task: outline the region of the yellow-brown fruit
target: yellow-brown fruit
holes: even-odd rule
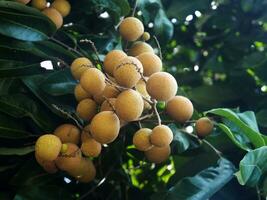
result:
[[[173,134],[171,130],[168,126],[164,125],[159,125],[154,128],[153,128],[152,132],[150,136],[150,140],[151,144],[156,145],[154,146],[160,147],[169,146],[173,139]]]
[[[142,36],[142,40],[144,41],[148,41],[150,38],[150,34],[148,32],[144,32]]]
[[[45,9],[47,5],[47,1],[45,0],[31,0],[31,3],[32,7],[33,7],[39,10],[44,10]]]
[[[119,117],[121,119],[130,122],[128,121],[133,121],[138,119],[141,115],[143,111],[144,107],[144,103],[142,98],[140,94],[134,90],[130,89],[127,90],[122,92],[117,98],[115,103],[115,107],[116,113]]]
[[[128,41],[134,41],[141,37],[144,32],[144,27],[142,22],[138,19],[134,17],[126,17],[121,23],[119,27],[119,31],[121,35],[123,38],[124,39]]]
[[[38,157],[42,160],[48,161],[52,161],[56,159],[58,156],[60,152],[62,144],[59,138],[56,136],[52,134],[47,134],[40,136],[36,142],[35,147],[35,151]]]
[[[54,23],[57,29],[59,29],[63,24],[63,19],[61,15],[56,9],[52,8],[46,8],[41,12],[45,15]]]
[[[190,119],[192,117],[194,108],[193,109],[193,105],[189,99],[183,96],[175,96],[167,102],[166,111],[169,116],[173,119],[178,122],[183,123]]]
[[[159,72],[162,70],[162,62],[160,58],[156,55],[154,53],[146,52],[147,53],[143,53],[138,56],[137,59],[142,63],[144,72],[144,76],[150,76],[154,73]]]
[[[165,161],[169,158],[171,151],[170,146],[160,147],[153,146],[152,148],[147,151],[145,151],[145,155],[148,160],[149,161],[155,163],[160,163]]]
[[[71,124],[63,124],[61,125],[55,129],[54,134],[58,137],[59,137],[62,143],[71,143],[78,144],[80,140],[80,130],[75,126]]]
[[[136,58],[129,56],[120,61],[119,63],[114,69],[113,75],[114,75],[116,82],[120,85],[124,87],[131,88],[135,86],[140,79],[143,72],[143,67],[140,61]]]
[[[82,143],[86,141],[88,139],[92,138],[92,136],[90,134],[90,125],[86,125],[88,126],[85,126],[82,132],[81,137],[81,141]]]
[[[209,135],[212,131],[214,126],[212,121],[207,117],[203,117],[199,119],[198,119],[195,124],[195,126],[196,132],[199,137],[204,137]]]
[[[100,111],[113,111],[113,106],[115,109],[115,106],[116,98],[109,98],[108,101],[106,100],[103,102],[100,108]]]
[[[120,60],[121,60],[126,57],[127,57],[127,54],[124,52],[120,50],[114,50],[110,51],[105,57],[104,62],[104,71],[110,75],[111,76],[113,76],[113,72],[115,67],[119,64]]]
[[[77,58],[72,62],[71,67],[71,72],[73,76],[76,80],[79,80],[81,76],[83,73],[84,72],[91,67],[93,67],[93,66],[92,62],[88,59],[84,57],[79,57],[81,58]]]
[[[18,2],[24,4],[28,4],[31,0],[15,0]]]
[[[115,88],[114,86],[110,85],[107,84],[103,92],[100,94],[94,96],[94,100],[99,104],[102,104],[105,100],[105,98],[114,98],[118,96],[120,92],[120,91]]]
[[[150,142],[150,135],[152,131],[151,129],[146,128],[142,128],[136,132],[133,137],[133,143],[136,148],[137,149],[141,151],[146,151],[150,149],[151,147],[152,149],[152,144]]]
[[[135,56],[134,57],[141,55],[141,54],[146,52],[153,53],[154,53],[154,51],[152,47],[148,44],[145,42],[137,41],[139,42],[135,42],[131,47],[129,50],[128,54],[131,56]]]
[[[174,97],[177,92],[178,86],[176,81],[174,77],[170,74],[166,72],[158,72],[153,74],[149,77],[149,78],[147,82],[146,87],[148,94],[153,98],[160,101],[167,101],[173,97]]]
[[[99,156],[99,155],[101,152],[102,147],[101,144],[91,137],[89,135],[88,133],[88,135],[89,137],[82,143],[81,148],[82,153],[86,156],[95,157]]]
[[[47,172],[52,174],[57,172],[58,170],[58,168],[56,166],[54,161],[47,161],[43,160],[38,156],[36,152],[35,153],[35,157],[38,164]]]
[[[70,13],[71,7],[70,3],[68,1],[64,0],[56,0],[52,3],[51,7],[56,9],[63,17],[65,17]]]
[[[146,88],[146,84],[144,80],[140,79],[136,85],[135,87],[137,92],[138,92],[144,97],[149,100],[150,100],[150,97],[148,93],[147,92]],[[151,109],[151,106],[147,101],[143,100],[144,102],[144,109],[147,110]]]
[[[93,138],[98,142],[102,144],[107,144],[113,142],[117,137],[119,133],[120,127],[120,122],[118,117],[114,112],[110,111],[105,111],[98,113],[92,120],[90,126],[90,131]]]
[[[97,111],[97,104],[91,99],[85,99],[81,101],[80,101],[78,105],[77,104],[76,112],[78,116],[84,120],[88,120],[89,121],[96,115]]]
[[[84,90],[93,95],[97,95],[102,93],[104,90],[106,85],[105,81],[105,77],[103,73],[99,70],[96,68],[89,68],[83,73],[80,79],[80,83]]]
[[[77,101],[79,102],[84,99],[90,98],[93,96],[87,92],[82,88],[80,84],[77,84],[74,90],[74,95]]]

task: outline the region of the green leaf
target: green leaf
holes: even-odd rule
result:
[[[34,151],[35,147],[33,146],[26,146],[28,147],[14,148],[9,148],[1,147],[0,150],[0,155],[16,155],[20,156],[28,154]]]
[[[260,111],[256,113],[257,122],[258,122],[260,126],[265,127],[267,127],[267,122],[266,124],[267,118],[267,109],[264,109],[260,110]]]

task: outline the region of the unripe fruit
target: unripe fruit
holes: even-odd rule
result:
[[[152,132],[150,136],[150,140],[151,144],[156,145],[154,146],[160,147],[169,146],[173,139],[173,134],[171,130],[168,126],[164,125],[159,125],[154,128],[153,128]]]
[[[127,90],[122,92],[117,98],[115,103],[115,107],[116,113],[119,117],[121,119],[127,121],[133,121],[138,119],[141,115],[143,111],[144,107],[144,103],[142,98],[140,94],[134,90],[130,89]]]
[[[192,117],[193,113],[193,105],[189,99],[183,96],[175,96],[167,102],[166,110],[168,115],[173,119],[177,121],[178,122],[183,123],[190,119]]]
[[[97,95],[103,92],[105,88],[106,84],[105,81],[105,77],[103,73],[99,70],[96,68],[88,68],[82,75],[80,81],[80,83],[84,90],[93,95]]]
[[[145,155],[147,159],[151,162],[156,163],[160,163],[165,161],[169,158],[171,151],[170,146],[160,147],[153,146],[152,148],[147,151],[145,151]]]
[[[28,4],[31,0],[15,0],[18,2],[24,4]]]
[[[146,52],[153,53],[154,53],[154,51],[152,47],[148,44],[144,42],[138,41],[139,42],[135,42],[131,47],[129,50],[128,54],[131,56],[135,56],[134,57],[141,55],[141,54]]]
[[[80,84],[77,84],[74,90],[74,94],[76,99],[78,102],[84,99],[90,98],[93,96],[87,92],[82,88]]]
[[[142,22],[138,19],[134,17],[126,17],[121,23],[119,27],[119,31],[121,35],[125,40],[130,41],[134,41],[141,37],[144,32],[144,27]]]
[[[102,104],[105,100],[105,98],[114,98],[118,96],[120,92],[120,91],[115,88],[114,86],[110,85],[107,84],[104,90],[101,94],[97,95],[94,96],[94,100],[99,104]]]
[[[144,72],[144,76],[149,76],[153,74],[153,73],[160,72],[162,69],[162,62],[160,58],[156,55],[154,53],[146,52],[147,53],[143,53],[138,56],[137,59],[142,63]]]
[[[82,143],[81,148],[82,153],[86,156],[95,157],[99,156],[99,155],[101,152],[101,144],[91,137],[91,138],[89,137]]]
[[[106,100],[103,102],[100,108],[100,111],[113,111],[113,106],[115,109],[115,106],[116,98],[109,98],[108,101]]]
[[[178,86],[176,81],[174,77],[170,74],[166,72],[158,72],[153,74],[149,77],[149,78],[147,82],[146,87],[148,94],[153,98],[160,101],[167,101],[173,97],[174,97],[177,92]]]
[[[109,52],[106,56],[104,60],[104,71],[110,75],[111,76],[113,76],[113,72],[115,67],[119,64],[120,60],[121,60],[126,57],[127,57],[127,54],[120,50],[113,50]]]
[[[58,156],[60,152],[62,144],[59,138],[56,136],[52,134],[47,134],[40,136],[36,142],[35,147],[35,151],[38,157],[42,160],[48,161],[52,161],[56,159]]]
[[[140,150],[141,151],[146,151],[150,149],[151,147],[152,149],[152,144],[150,142],[150,135],[152,131],[151,129],[146,128],[142,128],[136,132],[133,137],[133,144],[135,145],[136,149]]]
[[[56,9],[52,8],[46,8],[41,12],[45,15],[54,23],[57,29],[59,29],[63,24],[63,19],[61,15]]]
[[[146,88],[146,84],[144,80],[140,79],[136,85],[135,87],[137,92],[138,92],[144,97],[149,100],[150,100],[150,97],[148,93],[147,92]],[[143,100],[144,104],[144,109],[148,110],[151,109],[151,106],[147,101]]]
[[[70,3],[68,1],[64,0],[55,0],[51,5],[51,7],[56,9],[63,17],[65,17],[70,13],[71,7]]]
[[[105,111],[98,113],[92,120],[90,126],[90,130],[91,134],[95,140],[102,144],[106,144],[110,143],[116,139],[119,133],[120,127],[120,122],[118,117],[114,112],[110,111]]]
[[[83,73],[84,72],[91,67],[93,67],[93,66],[92,62],[88,59],[84,57],[79,57],[81,58],[77,58],[72,62],[71,67],[71,72],[73,76],[76,80],[79,80],[81,76]]]
[[[44,10],[45,9],[47,5],[47,1],[45,0],[31,0],[31,3],[32,7],[33,7],[39,10]]]
[[[60,138],[61,142],[64,143],[71,143],[78,144],[80,140],[80,130],[75,126],[71,124],[63,124],[56,128],[56,130],[54,132],[55,135]]]
[[[135,86],[140,79],[143,72],[143,67],[140,61],[136,58],[128,56],[120,61],[118,65],[114,68],[114,70],[113,74],[117,83],[122,86],[124,87],[131,88]]]
[[[204,137],[209,135],[212,131],[214,126],[212,121],[207,117],[203,117],[199,119],[196,122],[195,126],[196,132],[199,137]]]
[[[78,116],[84,120],[88,120],[89,121],[96,115],[97,111],[97,104],[91,99],[85,99],[81,101],[80,101],[78,105],[77,106],[76,111]]]
[[[150,34],[148,32],[144,32],[142,36],[142,40],[144,41],[148,41],[150,38]]]
[[[40,166],[42,166],[43,169],[47,172],[52,174],[57,172],[58,170],[56,166],[54,161],[47,161],[43,160],[38,156],[36,152],[35,151],[35,156],[36,160]]]

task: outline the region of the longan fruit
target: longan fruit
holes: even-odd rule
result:
[[[80,101],[77,106],[76,111],[77,115],[84,120],[88,120],[89,121],[96,115],[97,111],[97,104],[91,99],[85,99],[81,101]]]
[[[27,4],[32,0],[16,0],[16,2],[18,2],[23,4]]]
[[[142,40],[144,41],[148,41],[150,38],[150,34],[148,32],[144,32],[142,36]]]
[[[100,111],[113,111],[113,106],[115,109],[115,106],[116,98],[109,98],[108,101],[106,100],[103,102],[100,108]]]
[[[148,94],[153,98],[160,101],[167,101],[173,97],[174,97],[177,92],[178,86],[176,81],[174,77],[170,74],[166,72],[158,72],[153,74],[149,77],[149,78],[147,82],[146,87]]]
[[[195,129],[198,136],[203,138],[204,137],[209,135],[212,131],[214,126],[212,121],[207,117],[203,117],[199,119],[198,119],[195,124]]]
[[[106,86],[105,80],[105,76],[104,75],[99,69],[95,68],[89,68],[83,73],[80,79],[80,83],[84,90],[93,95],[93,96],[96,95],[101,94],[104,90]]]
[[[153,128],[152,132],[150,136],[150,140],[151,144],[156,145],[154,146],[160,147],[169,146],[173,139],[173,134],[171,130],[168,126],[164,125],[159,125],[154,128]]]
[[[133,121],[138,119],[141,115],[143,111],[144,107],[144,103],[142,98],[140,94],[136,91],[131,89],[130,89],[123,91],[117,98],[115,104],[115,109],[116,113],[119,117],[121,119],[130,122],[128,121]]]
[[[144,27],[142,22],[138,19],[134,17],[126,17],[121,23],[119,27],[119,31],[122,38],[128,41],[134,41],[141,37],[144,32]]]
[[[99,155],[101,152],[102,147],[101,144],[91,137],[90,138],[89,134],[87,135],[89,136],[83,143],[82,141],[81,149],[82,153],[86,156],[95,157],[99,156]]]
[[[142,128],[136,132],[133,137],[133,143],[136,148],[137,149],[141,151],[145,151],[149,150],[153,146],[150,142],[150,136],[152,132],[152,130],[148,128]]]
[[[70,13],[71,7],[70,3],[68,1],[64,0],[55,0],[51,5],[51,7],[56,9],[63,17],[65,17]]]
[[[47,1],[45,0],[31,0],[31,3],[32,7],[33,7],[39,10],[44,10],[45,9],[47,5]]]
[[[137,56],[141,55],[143,53],[147,52],[154,53],[154,51],[152,47],[148,44],[146,42],[138,41],[134,43],[129,50],[128,55],[136,57]]]
[[[171,151],[170,146],[159,147],[153,146],[152,148],[147,151],[145,151],[145,155],[148,161],[155,163],[157,163],[157,164],[165,161],[169,158]]]
[[[110,111],[105,111],[98,113],[92,120],[90,126],[90,132],[94,139],[98,142],[102,144],[107,144],[113,142],[117,137],[119,133],[120,127],[120,122],[118,117],[114,112]]]
[[[154,53],[146,52],[139,55],[137,58],[142,64],[144,72],[144,76],[150,76],[154,73],[159,72],[162,70],[162,62],[160,58],[156,55]]]
[[[38,156],[36,152],[35,153],[35,157],[38,164],[47,172],[52,174],[57,172],[58,170],[58,168],[56,166],[54,161],[47,161],[43,160]]]
[[[166,109],[167,114],[173,119],[178,122],[183,123],[190,119],[192,117],[194,108],[192,102],[187,98],[183,96],[175,96],[167,102]]]
[[[63,24],[63,19],[61,15],[56,9],[52,8],[46,8],[41,12],[45,15],[54,23],[57,29],[59,29]]]
[[[148,93],[147,92],[146,88],[146,84],[144,80],[140,79],[136,85],[135,87],[137,92],[138,92],[144,97],[149,100],[150,100],[150,97]],[[144,104],[144,109],[147,110],[151,109],[151,106],[147,101],[143,100]]]
[[[113,74],[117,83],[122,86],[124,87],[131,88],[135,86],[140,79],[143,72],[143,67],[140,61],[136,58],[129,56],[120,61],[118,65],[114,68],[114,70]]]
[[[92,62],[88,59],[84,57],[79,57],[81,58],[77,58],[72,62],[71,67],[71,72],[73,76],[76,80],[79,80],[81,76],[83,73],[84,72],[91,67],[93,67],[93,66]]]
[[[37,140],[35,146],[35,151],[38,157],[42,160],[48,161],[52,161],[56,159],[58,156],[61,150],[62,144],[59,138],[56,136],[52,134],[47,134],[40,136]]]
[[[111,85],[107,84],[103,92],[100,94],[94,96],[94,100],[99,104],[102,104],[105,100],[105,98],[114,98],[118,96],[120,92],[118,89],[115,89],[117,88]]]
[[[124,52],[120,50],[114,50],[110,51],[105,57],[104,62],[104,71],[110,75],[111,76],[113,76],[113,72],[115,67],[119,64],[120,60],[121,60],[126,57],[127,57],[127,54]]]
[[[58,137],[59,137],[62,143],[71,143],[78,144],[80,140],[80,130],[75,126],[71,124],[62,124],[55,129],[54,134]]]
[[[77,101],[79,102],[84,99],[90,98],[93,96],[87,92],[82,88],[80,84],[77,84],[74,90],[74,95]]]
[[[86,141],[88,139],[92,138],[92,136],[90,134],[90,125],[86,125],[88,126],[85,126],[83,131],[82,132],[81,137],[81,141],[82,143]]]

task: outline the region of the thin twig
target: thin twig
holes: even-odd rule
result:
[[[261,200],[261,193],[258,185],[256,185],[256,189],[258,200]]]
[[[137,121],[139,128],[142,129],[142,125],[140,121]]]
[[[102,66],[101,59],[100,59],[98,51],[93,41],[88,39],[83,39],[78,42],[83,43],[89,43],[91,46],[93,50],[97,57],[97,63]]]
[[[135,3],[134,7],[133,8],[132,17],[136,16],[135,15],[138,3],[138,0],[136,0]]]
[[[156,100],[153,100],[153,109],[158,121],[158,125],[161,125],[161,119],[156,106],[157,106],[157,104]]]
[[[107,102],[112,109],[113,112],[115,112],[115,107],[114,106],[107,97],[103,96],[103,97]]]
[[[153,37],[157,45],[159,52],[159,56],[162,61],[162,54],[161,47],[158,40],[156,36],[154,35]]]
[[[152,114],[148,114],[141,117],[134,121],[142,121],[146,119],[150,118],[154,116],[154,113],[150,113]]]

